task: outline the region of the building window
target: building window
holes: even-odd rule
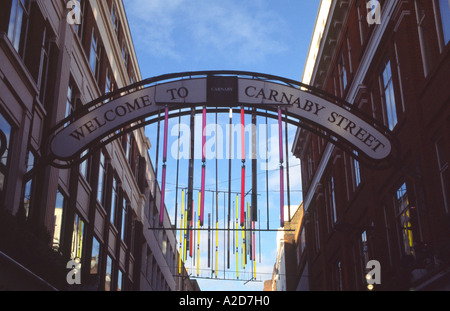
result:
[[[348,57],[349,69],[350,73],[353,73],[353,68],[351,54],[351,47],[349,34],[347,31],[346,35],[347,51]]]
[[[359,240],[359,250],[360,264],[360,268],[361,276],[363,284],[367,283],[365,277],[366,273],[366,267],[367,263],[369,260],[369,253],[368,244],[367,233],[365,230],[360,233]]]
[[[83,251],[84,239],[83,241],[84,235],[84,222],[81,218],[76,212],[74,218],[74,223],[72,239],[71,255],[71,259],[77,259],[75,258],[81,259],[83,254],[82,251]]]
[[[98,38],[96,34],[95,29],[93,29],[92,33],[90,51],[89,61],[91,69],[96,79],[98,79],[98,77],[100,69],[100,47]]]
[[[8,37],[12,43],[14,47],[19,54],[22,54],[24,49],[24,44],[26,35],[28,19],[29,15],[29,10],[30,0],[12,0],[10,17],[8,29]]]
[[[314,171],[314,163],[312,155],[312,153],[311,149],[310,149],[307,154],[307,179],[308,181],[312,180],[313,175]]]
[[[100,253],[100,244],[98,241],[94,236],[93,238],[92,246],[91,259],[90,274],[97,274],[99,273]]]
[[[56,198],[54,214],[54,222],[53,245],[53,250],[58,251],[59,251],[61,247],[62,237],[62,233],[63,217],[64,211],[66,208],[67,201],[66,197],[58,187]]]
[[[314,228],[314,249],[316,253],[317,254],[320,250],[320,230],[319,217],[317,208],[316,208],[313,214],[313,218],[314,220],[313,224]]]
[[[28,219],[30,212],[32,204],[32,196],[34,180],[33,177],[34,172],[33,169],[35,165],[35,159],[34,152],[30,150],[28,153],[26,161],[26,173],[24,176],[23,202],[23,208],[25,219]]]
[[[447,45],[450,40],[450,1],[448,0],[439,0],[439,10],[440,20],[442,28],[442,38],[444,45]]]
[[[80,165],[80,172],[81,176],[83,176],[85,180],[88,180],[89,166],[89,158],[86,158]],[[88,153],[88,150],[86,150],[81,154],[80,158],[81,158],[85,157]]]
[[[75,30],[80,39],[82,36],[84,25],[84,16],[86,4],[86,0],[79,0],[80,5],[79,7],[75,6],[76,11],[77,10],[79,9],[79,12],[76,13],[79,14],[80,18],[80,24],[74,24]]]
[[[48,78],[49,61],[50,53],[50,46],[51,44],[49,38],[50,35],[48,30],[44,26],[44,31],[41,44],[41,54],[39,66],[39,70],[37,82],[37,85],[40,90],[39,98],[41,103],[45,103],[46,97],[47,86]]]
[[[128,204],[129,204],[127,199],[124,195],[123,199],[122,208],[121,227],[121,237],[122,241],[126,242],[127,234],[126,236],[127,226],[127,212]]]
[[[146,276],[147,280],[151,282],[152,270],[152,254],[151,250],[147,245],[147,250],[146,267]]]
[[[131,69],[130,78],[130,83],[133,84],[136,82],[135,74],[134,69]]]
[[[124,39],[122,42],[122,55],[125,66],[125,68],[128,68],[129,56],[128,49],[126,43],[126,42]]]
[[[443,196],[445,209],[448,214],[450,211],[450,175],[449,162],[446,150],[446,146],[443,137],[440,137],[435,144],[437,156],[439,171],[440,173],[441,185]]]
[[[340,59],[340,61],[338,65],[339,73],[339,78],[341,89],[341,96],[343,96],[348,84],[348,79],[346,66],[345,57],[343,53],[342,52]]]
[[[114,2],[112,3],[111,14],[111,19],[114,30],[117,36],[119,35],[119,18],[117,17],[116,6]]]
[[[335,290],[340,291],[344,290],[343,289],[343,283],[342,266],[342,262],[339,260],[338,260],[335,265],[334,278],[334,286]]]
[[[111,75],[111,71],[108,67],[106,74],[105,90],[105,94],[107,94],[113,91],[113,79]]]
[[[123,285],[123,274],[122,270],[119,269],[118,271],[117,280],[117,291],[122,291]]]
[[[0,202],[2,201],[5,188],[6,184],[10,152],[9,154],[12,135],[12,128],[8,121],[6,120],[0,112]]]
[[[431,53],[430,48],[431,46],[429,42],[429,34],[428,29],[426,26],[427,23],[426,20],[425,8],[424,10],[423,0],[416,0],[415,3],[416,19],[417,23],[419,40],[422,59],[424,74],[426,77],[430,71],[431,65]],[[427,1],[429,0],[424,0]]]
[[[106,172],[106,161],[105,156],[103,152],[100,152],[99,171],[98,187],[97,192],[97,199],[99,203],[103,204],[103,200],[104,194],[103,196],[105,186]]]
[[[73,86],[70,84],[69,83],[67,94],[66,103],[66,107],[65,118],[66,118],[72,114],[75,110],[75,102],[73,94]]]
[[[329,188],[329,209],[331,213],[330,224],[330,229],[335,222],[336,224],[337,218],[336,203],[336,199],[335,192],[336,194],[335,187],[335,183],[333,175],[330,179],[328,184]]]
[[[360,164],[358,160],[354,158],[353,161],[353,177],[355,188],[358,188],[361,182],[360,168]],[[354,151],[355,155],[358,156],[358,152]]]
[[[390,130],[393,130],[397,123],[398,122],[397,117],[397,111],[393,83],[391,67],[390,61],[387,61],[384,69],[382,75],[382,93],[386,110],[387,124]]]
[[[117,206],[119,202],[118,193],[118,184],[117,177],[115,176],[113,176],[112,188],[111,195],[111,199],[110,218],[111,224],[115,225],[117,228]]]
[[[111,291],[112,289],[112,279],[113,263],[111,258],[108,254],[106,264],[105,284],[105,291]]]
[[[408,195],[406,183],[404,183],[396,190],[395,199],[395,207],[397,223],[399,228],[400,240],[401,246],[403,249],[403,255],[415,255],[414,246],[414,238],[413,231],[415,224],[415,207],[411,206],[410,201]]]

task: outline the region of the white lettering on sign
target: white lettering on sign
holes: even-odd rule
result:
[[[308,92],[303,91],[299,89],[270,82],[240,79],[239,82],[239,102],[249,104],[288,105],[288,111],[311,121],[326,128],[349,142],[373,159],[380,160],[385,158],[391,153],[391,145],[389,140],[378,130],[348,110]]]

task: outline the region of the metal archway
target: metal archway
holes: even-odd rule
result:
[[[391,164],[397,153],[398,145],[390,130],[376,120],[366,115],[355,106],[320,90],[293,80],[266,74],[241,71],[200,71],[169,74],[147,79],[105,95],[85,105],[55,126],[50,132],[48,146],[50,151],[48,162],[55,167],[66,168],[81,162],[91,153],[128,132],[133,131],[162,119],[160,113],[167,108],[171,118],[188,113],[194,108],[196,113],[201,113],[202,109],[225,112],[234,107],[249,107],[258,115],[267,115],[271,118],[278,118],[276,112],[281,109],[287,117],[286,122],[305,128],[325,138],[367,165],[374,167],[384,167]],[[90,151],[82,157],[81,154],[86,150]]]

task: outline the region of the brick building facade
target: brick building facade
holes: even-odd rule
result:
[[[450,289],[450,111],[450,3],[446,0],[391,0],[379,1],[347,0],[322,0],[321,8],[326,3],[327,17],[317,22],[303,81],[347,101],[390,129],[400,144],[400,158],[386,169],[376,170],[360,163],[349,154],[340,150],[326,140],[301,129],[297,132],[293,150],[302,162],[305,219],[296,239],[299,259],[298,287],[313,290],[367,290],[366,265],[369,260],[379,260],[381,267],[381,284],[375,284],[375,290],[423,290]]]
[[[0,2],[0,260],[0,289],[113,290],[194,290],[184,267],[178,278],[178,256],[176,240],[166,208],[158,205],[160,194],[148,150],[152,146],[143,129],[125,135],[70,169],[58,169],[45,164],[48,149],[46,143],[49,130],[81,106],[103,95],[141,80],[139,67],[123,4],[120,0],[65,1],[61,0],[6,0]],[[71,259],[81,262],[81,284],[71,285],[66,278],[69,271],[66,265]],[[159,213],[166,213],[164,226],[168,229],[153,232],[148,230]],[[70,24],[67,19],[68,13],[73,20],[79,14],[79,24]]]

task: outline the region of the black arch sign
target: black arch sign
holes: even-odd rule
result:
[[[392,134],[385,126],[366,116],[358,109],[352,105],[314,88],[292,80],[264,74],[235,71],[207,71],[172,74],[148,79],[104,96],[82,108],[73,115],[64,120],[52,130],[49,141],[50,155],[54,163],[62,161],[72,162],[79,158],[83,150],[105,144],[123,133],[119,130],[133,123],[158,114],[166,105],[171,112],[188,107],[235,107],[255,107],[265,111],[276,111],[281,106],[284,113],[290,117],[289,122],[316,132],[335,144],[349,151],[358,151],[356,157],[376,166],[381,163],[389,162],[395,152],[395,143]],[[131,129],[144,126],[155,121],[141,122]]]

